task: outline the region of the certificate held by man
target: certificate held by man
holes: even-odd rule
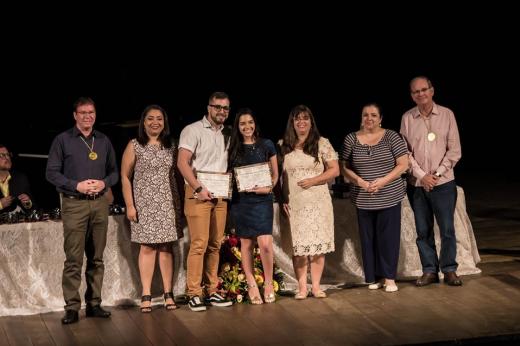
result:
[[[198,181],[211,193],[213,198],[219,198],[230,199],[232,194],[232,184],[231,173],[223,173],[203,171],[198,171],[196,174]]]
[[[261,163],[243,166],[234,168],[235,173],[235,177],[238,191],[242,192],[250,190],[256,187],[272,187],[272,179],[271,170],[268,162],[264,162],[266,163]]]

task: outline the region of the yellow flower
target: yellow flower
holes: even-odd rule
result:
[[[232,252],[238,260],[241,260],[241,254],[240,250],[236,247],[233,247],[231,250]]]
[[[231,268],[229,263],[225,263],[223,266],[223,271],[226,272],[230,271]]]
[[[264,280],[262,276],[260,275],[254,275],[256,283],[257,283],[257,285],[261,286],[264,282]]]
[[[243,282],[245,279],[245,275],[241,273],[242,274],[237,275],[239,276],[237,277],[240,282]]]
[[[273,286],[274,292],[278,292],[279,288],[278,282],[273,280]]]

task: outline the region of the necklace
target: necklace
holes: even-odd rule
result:
[[[431,129],[431,121],[430,123],[431,118],[429,116],[428,118],[421,116],[421,117],[423,120],[427,129],[427,140],[431,142],[432,142],[436,139],[436,135]]]
[[[89,152],[88,156],[90,160],[96,160],[98,156],[96,152],[94,150],[94,143],[95,137],[92,137],[92,144],[90,147],[83,137],[80,136],[81,141],[82,140],[89,150]]]
[[[436,138],[436,134],[431,129],[431,124],[430,119],[431,121],[431,114],[433,110],[433,106],[429,111],[424,113],[420,111],[421,117],[423,120],[427,129],[427,139],[428,141],[433,142]]]

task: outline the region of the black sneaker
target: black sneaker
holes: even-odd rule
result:
[[[191,297],[188,303],[189,308],[193,311],[205,311],[206,309],[206,307],[204,303],[202,302],[200,297],[198,296],[195,296]]]
[[[226,299],[217,293],[212,293],[207,299],[206,297],[206,302],[212,305],[212,306],[223,307],[227,307],[232,305],[234,303],[231,301]]]

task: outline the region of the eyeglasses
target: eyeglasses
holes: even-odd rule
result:
[[[97,112],[93,111],[85,112],[87,111],[80,111],[82,112],[78,112],[76,113],[82,116],[89,115],[93,115]]]
[[[411,92],[412,95],[417,95],[421,93],[421,92],[424,93],[430,89],[432,88],[430,87],[426,87],[428,88],[423,88],[418,90],[412,91]]]
[[[304,115],[300,115],[293,117],[293,121],[297,122],[298,121],[306,121],[310,120],[310,116],[306,114],[302,114]]]
[[[12,154],[10,153],[0,153],[0,159],[4,159],[11,158],[12,156]]]
[[[228,106],[214,105],[210,104],[209,106],[217,110],[218,111],[223,111],[228,112],[230,111],[230,107]]]

